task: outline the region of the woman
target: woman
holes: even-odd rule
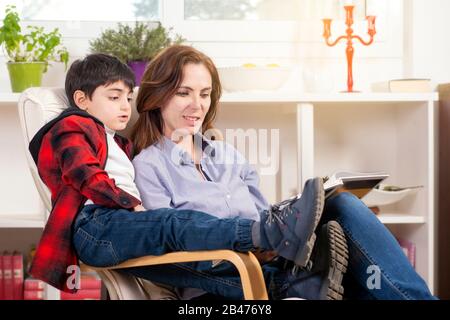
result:
[[[224,143],[213,140],[214,133],[211,129],[215,118],[221,90],[216,68],[209,58],[191,47],[174,46],[162,52],[148,67],[144,76],[137,100],[137,107],[140,117],[134,128],[132,137],[138,153],[133,162],[136,172],[136,182],[146,209],[170,208],[200,210],[221,218],[238,216],[257,220],[259,212],[271,209],[258,188],[258,177],[256,172],[234,148]],[[362,202],[349,193],[341,193],[327,200],[321,223],[325,226],[332,220],[336,220],[344,228],[349,246],[349,271],[345,277],[346,295],[353,298],[394,299],[434,299],[425,283],[414,270],[391,234]],[[273,283],[284,282],[274,297],[279,298],[300,294],[303,298],[310,298],[308,288],[317,286],[322,279],[313,275],[315,269],[284,273],[286,264],[283,258],[277,258],[263,266],[264,275]],[[221,279],[235,283],[236,275],[226,263],[213,268],[205,262],[188,266],[190,272],[200,272],[206,276],[206,282],[212,287]],[[371,265],[379,268],[379,285],[369,285]],[[134,274],[156,281],[165,281],[148,270]],[[231,289],[221,285],[223,296],[235,297]],[[191,285],[188,279],[184,286]],[[161,99],[162,92],[166,98]]]

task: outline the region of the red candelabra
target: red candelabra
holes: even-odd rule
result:
[[[346,51],[348,72],[348,76],[347,85],[348,89],[347,92],[356,92],[353,89],[353,55],[354,57],[353,39],[359,40],[363,45],[368,46],[372,44],[376,33],[375,24],[376,16],[367,16],[366,19],[368,22],[368,33],[370,37],[370,41],[364,41],[360,36],[354,35],[354,31],[352,28],[353,22],[353,15],[354,5],[345,5],[344,7],[346,11],[346,23],[347,27],[346,31],[346,35],[340,36],[334,41],[330,41],[331,33],[331,27],[332,19],[323,19],[324,27],[324,37],[327,45],[331,47],[334,46],[343,39],[347,40],[347,46]]]

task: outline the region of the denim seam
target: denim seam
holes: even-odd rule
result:
[[[79,232],[80,236],[84,238],[83,245],[87,242],[91,242],[91,245],[99,246],[103,246],[109,250],[112,255],[113,258],[115,263],[113,264],[118,264],[119,262],[118,256],[111,241],[107,240],[101,240],[96,238],[83,229],[82,228],[78,228],[77,233]],[[80,246],[81,248],[84,246]]]
[[[237,221],[236,232],[236,236],[238,240],[237,247],[236,249],[242,251],[250,251],[254,248],[252,238],[252,224],[255,222],[252,220],[242,219],[238,219]]]
[[[98,212],[97,214],[98,209],[97,209],[92,213],[92,217],[91,220],[98,225],[102,226],[103,227],[107,225],[103,223],[102,223],[98,217]]]
[[[81,228],[78,228],[76,232],[75,231],[75,235],[78,234],[79,234],[79,235],[83,240],[80,245],[79,247],[81,251],[82,247],[83,248],[87,241],[86,231]]]
[[[357,248],[365,257],[372,265],[376,265],[372,258],[371,257],[363,248],[358,241],[356,241],[352,236],[352,234],[342,223],[341,226],[344,230],[347,237],[355,244]],[[411,297],[394,283],[391,278],[387,275],[381,267],[379,267],[381,271],[382,276],[385,277],[387,283],[389,283],[393,288],[397,290],[400,295],[405,296],[403,297],[411,301]],[[370,291],[369,292],[371,295]]]
[[[242,285],[239,283],[233,282],[229,280],[224,280],[223,278],[215,276],[212,276],[208,274],[201,271],[199,271],[189,267],[182,264],[174,264],[174,266],[189,272],[197,276],[220,283],[226,285],[241,289],[242,291]]]

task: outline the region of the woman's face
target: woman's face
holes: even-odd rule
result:
[[[164,134],[168,139],[176,140],[181,136],[196,134],[201,128],[205,117],[210,107],[211,101],[212,80],[209,70],[202,64],[188,63],[183,68],[183,77],[181,83],[173,97],[161,108],[161,112],[164,123]]]

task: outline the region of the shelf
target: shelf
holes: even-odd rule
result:
[[[3,92],[5,93],[0,93],[0,104],[3,103],[17,103],[19,99],[20,95],[20,93],[9,93]]]
[[[347,102],[408,102],[433,101],[439,101],[439,96],[437,92],[427,93],[374,93],[370,92],[366,93],[305,93],[290,91],[250,91],[248,92],[225,92],[222,96],[220,102],[225,103],[249,103],[253,102],[264,103],[299,103],[304,102],[319,103],[334,102],[332,103]],[[0,94],[0,103],[13,103],[18,102],[21,93],[12,93],[4,92]]]
[[[45,223],[44,218],[40,218],[36,215],[22,216],[7,216],[1,215],[0,218],[0,228],[44,228]]]
[[[399,213],[384,213],[377,215],[377,216],[383,224],[424,224],[427,222],[426,221],[425,217],[421,216],[403,214]]]
[[[320,103],[325,103],[330,102],[334,103],[345,102],[371,102],[375,103],[384,102],[413,102],[436,101],[440,100],[437,92],[427,93],[348,93],[328,93],[324,94],[316,93],[303,93],[288,91],[285,92],[281,91],[266,92],[262,91],[255,91],[251,92],[235,92],[233,93],[225,92],[219,102],[226,103],[250,103],[254,102],[263,103],[299,103],[303,102]]]

